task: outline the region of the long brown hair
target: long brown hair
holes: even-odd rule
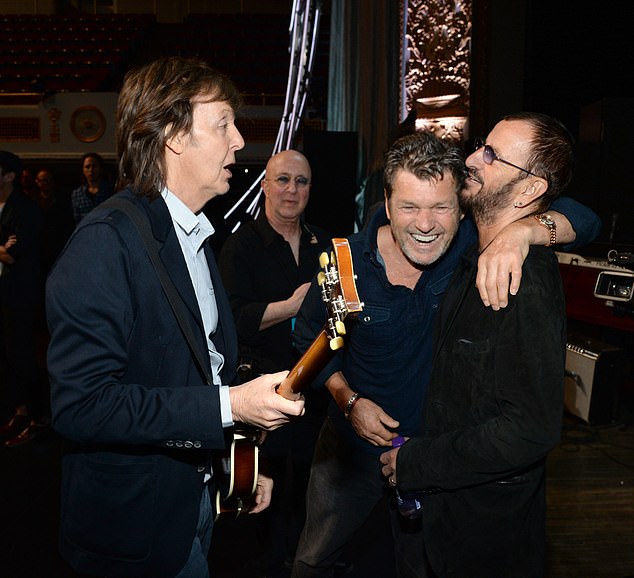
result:
[[[202,60],[177,57],[165,57],[139,68],[130,71],[126,74],[118,102],[117,119],[117,147],[119,163],[117,190],[130,185],[138,195],[155,198],[163,188],[165,181],[164,151],[166,142],[176,134],[187,134],[192,130],[193,116],[192,99],[202,96],[208,102],[228,102],[236,112],[242,104],[241,97],[232,81],[225,75],[215,70]]]

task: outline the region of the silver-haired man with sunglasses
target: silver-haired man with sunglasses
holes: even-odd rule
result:
[[[521,286],[505,308],[497,312],[483,305],[475,285],[478,257],[504,228],[523,219],[538,219],[571,180],[574,142],[565,127],[553,118],[537,113],[522,113],[504,117],[466,162],[469,175],[460,194],[461,209],[470,213],[478,229],[478,240],[458,263],[439,312],[433,347],[433,366],[424,408],[422,434],[381,456],[383,475],[402,492],[424,491],[421,546],[432,570],[420,568],[416,576],[442,576],[499,578],[544,576],[545,566],[545,459],[560,438],[563,409],[563,384],[566,335],[565,298],[555,254],[544,246],[531,246],[524,262]],[[555,243],[557,231],[550,231],[545,246]]]
[[[464,253],[478,239],[473,221],[462,216],[457,197],[469,175],[462,151],[423,130],[395,141],[385,154],[384,171],[385,206],[376,211],[365,228],[350,239],[358,292],[364,303],[363,313],[347,326],[347,344],[317,378],[316,385],[323,384],[332,396],[327,418],[319,435],[307,495],[307,520],[298,546],[292,578],[331,577],[338,558],[371,516],[372,511],[385,495],[395,493],[380,475],[379,459],[399,433],[402,437],[421,435],[423,422],[422,409],[431,371],[433,334],[438,311],[454,269],[462,262]],[[551,241],[548,231],[532,216],[508,226],[479,258],[478,270],[483,271],[481,288],[492,316],[508,302],[509,272],[513,272],[511,291],[516,294],[523,261],[531,243],[546,245]],[[398,577],[420,576],[423,549],[420,533],[402,527],[400,514],[390,509]],[[566,208],[554,208],[548,212],[559,227],[557,243],[576,240],[582,244],[590,241],[596,233],[593,213],[582,207],[570,211]],[[324,323],[324,311],[317,284],[312,285],[298,314],[295,336],[299,348],[305,351]],[[513,172],[507,177],[516,178],[518,171],[498,162],[492,168]],[[564,211],[575,228],[554,211]],[[509,161],[521,160],[509,155]]]

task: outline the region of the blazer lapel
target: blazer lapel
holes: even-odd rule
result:
[[[469,289],[475,281],[474,277],[475,269],[475,265],[469,253],[461,258],[448,285],[447,290],[441,305],[436,326],[436,336],[434,350],[434,360],[441,349],[458,312],[466,296]]]
[[[152,201],[142,200],[148,213],[154,235],[159,244],[159,254],[172,280],[198,328],[197,334],[200,335],[200,346],[204,352],[204,358],[208,360],[207,342],[198,304],[185,259],[169,212],[164,200],[160,197]],[[218,327],[212,338],[215,349],[225,357],[222,373],[223,383],[230,383],[234,376],[237,357],[237,337],[230,306],[209,240],[203,244],[212,282],[218,311]]]
[[[218,313],[218,325],[216,330],[212,336],[212,341],[217,351],[221,353],[225,359],[222,372],[223,382],[229,383],[233,380],[234,372],[237,361],[237,336],[231,308],[213,252],[208,240],[204,245],[204,249],[207,260],[213,286]]]
[[[164,200],[160,197],[150,202],[142,198],[149,216],[153,234],[159,245],[159,255],[164,264],[173,283],[199,328],[199,332],[204,336],[203,325],[195,293],[184,256],[170,215]]]

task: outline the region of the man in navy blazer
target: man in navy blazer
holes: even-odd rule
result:
[[[76,571],[96,576],[208,577],[207,557],[214,517],[210,497],[221,473],[211,457],[225,448],[234,424],[239,422],[271,430],[304,413],[303,400],[288,401],[274,391],[287,372],[266,375],[232,388],[238,346],[231,311],[209,243],[213,228],[201,209],[211,198],[227,192],[236,152],[245,144],[234,122],[239,96],[231,81],[201,61],[166,57],[127,74],[119,99],[117,126],[120,185],[127,187],[113,198],[135,205],[147,220],[160,257],[185,306],[184,324],[192,331],[206,367],[201,367],[174,315],[137,229],[128,216],[108,201],[92,211],[78,226],[47,282],[47,313],[51,336],[47,362],[51,379],[53,427],[68,441],[63,463],[60,539],[61,552]],[[265,509],[270,501],[272,481],[259,474],[253,513]]]

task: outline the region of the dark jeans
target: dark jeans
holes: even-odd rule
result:
[[[202,491],[199,514],[199,518],[196,532],[189,557],[185,565],[175,578],[209,578],[209,572],[208,557],[211,541],[214,518],[208,488],[205,486]]]
[[[265,544],[264,557],[255,564],[262,568],[268,578],[275,578],[288,575],[288,566],[292,563],[300,533],[304,525],[306,492],[316,440],[325,417],[330,395],[326,390],[313,390],[309,388],[302,392],[306,401],[306,413],[300,420],[296,420],[268,433],[260,449],[260,471],[274,479],[274,484],[271,505],[265,511],[258,515],[256,523],[261,537]],[[243,383],[261,375],[260,368],[252,359],[240,358],[238,368],[238,381]]]
[[[338,437],[329,419],[326,419],[321,430],[312,466],[306,500],[307,504],[306,522],[297,549],[292,576],[298,578],[333,577],[335,565],[345,547],[364,524],[379,501],[390,491],[380,473],[380,462],[375,454],[361,452]],[[390,508],[397,566],[397,575],[402,578],[419,578],[427,576],[421,527],[403,525],[396,508]]]

